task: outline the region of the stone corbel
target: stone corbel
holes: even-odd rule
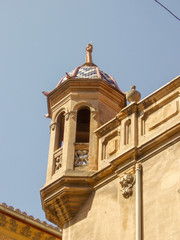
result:
[[[133,175],[129,173],[125,173],[123,176],[123,177],[120,178],[120,182],[122,189],[121,188],[122,194],[124,197],[125,198],[130,198],[128,197],[132,196],[133,192],[133,186],[135,182],[134,176]]]

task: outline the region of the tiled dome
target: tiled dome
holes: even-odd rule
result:
[[[115,80],[108,74],[102,71],[93,63],[92,58],[92,52],[93,48],[92,44],[88,44],[86,47],[86,63],[81,66],[75,68],[75,69],[68,73],[66,73],[66,76],[65,76],[60,80],[55,89],[61,85],[63,83],[69,79],[76,79],[80,80],[87,79],[100,79],[107,82],[109,84],[117,89],[121,91],[118,87],[118,86]],[[53,91],[47,92],[43,91],[43,94],[47,96],[47,95],[51,93]]]
[[[68,79],[74,78],[77,79],[101,79],[107,82],[113,86],[117,88],[118,87],[116,81],[108,74],[107,74],[99,69],[97,66],[93,65],[93,66],[84,65],[79,67],[78,67],[72,71],[68,73],[65,74],[67,75],[63,77],[58,84],[58,86],[62,83],[66,81]]]

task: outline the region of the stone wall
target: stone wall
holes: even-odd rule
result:
[[[180,181],[180,177],[178,169],[180,169],[180,162],[179,155],[180,143],[175,143],[165,149],[162,149],[142,163],[143,174],[142,179],[143,192],[142,196],[143,204],[143,232],[144,240],[176,240],[180,239],[180,231],[178,224],[180,221],[180,196],[179,192]],[[109,239],[118,240],[122,239],[131,240],[135,240],[135,185],[133,188],[133,193],[132,197],[125,199],[122,195],[119,177],[93,192],[91,195],[73,220],[63,228],[63,240],[102,240]]]

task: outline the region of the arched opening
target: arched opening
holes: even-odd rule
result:
[[[82,108],[78,111],[77,115],[77,119],[76,136],[76,143],[89,143],[89,138],[90,122],[90,112],[89,108],[85,107],[83,108]]]
[[[57,122],[56,137],[55,150],[59,149],[59,148],[63,147],[64,130],[64,124],[65,120],[64,113],[63,111],[58,117]]]

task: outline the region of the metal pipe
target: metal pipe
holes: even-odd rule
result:
[[[142,197],[141,180],[141,164],[137,163],[136,166],[136,240],[142,240]]]

